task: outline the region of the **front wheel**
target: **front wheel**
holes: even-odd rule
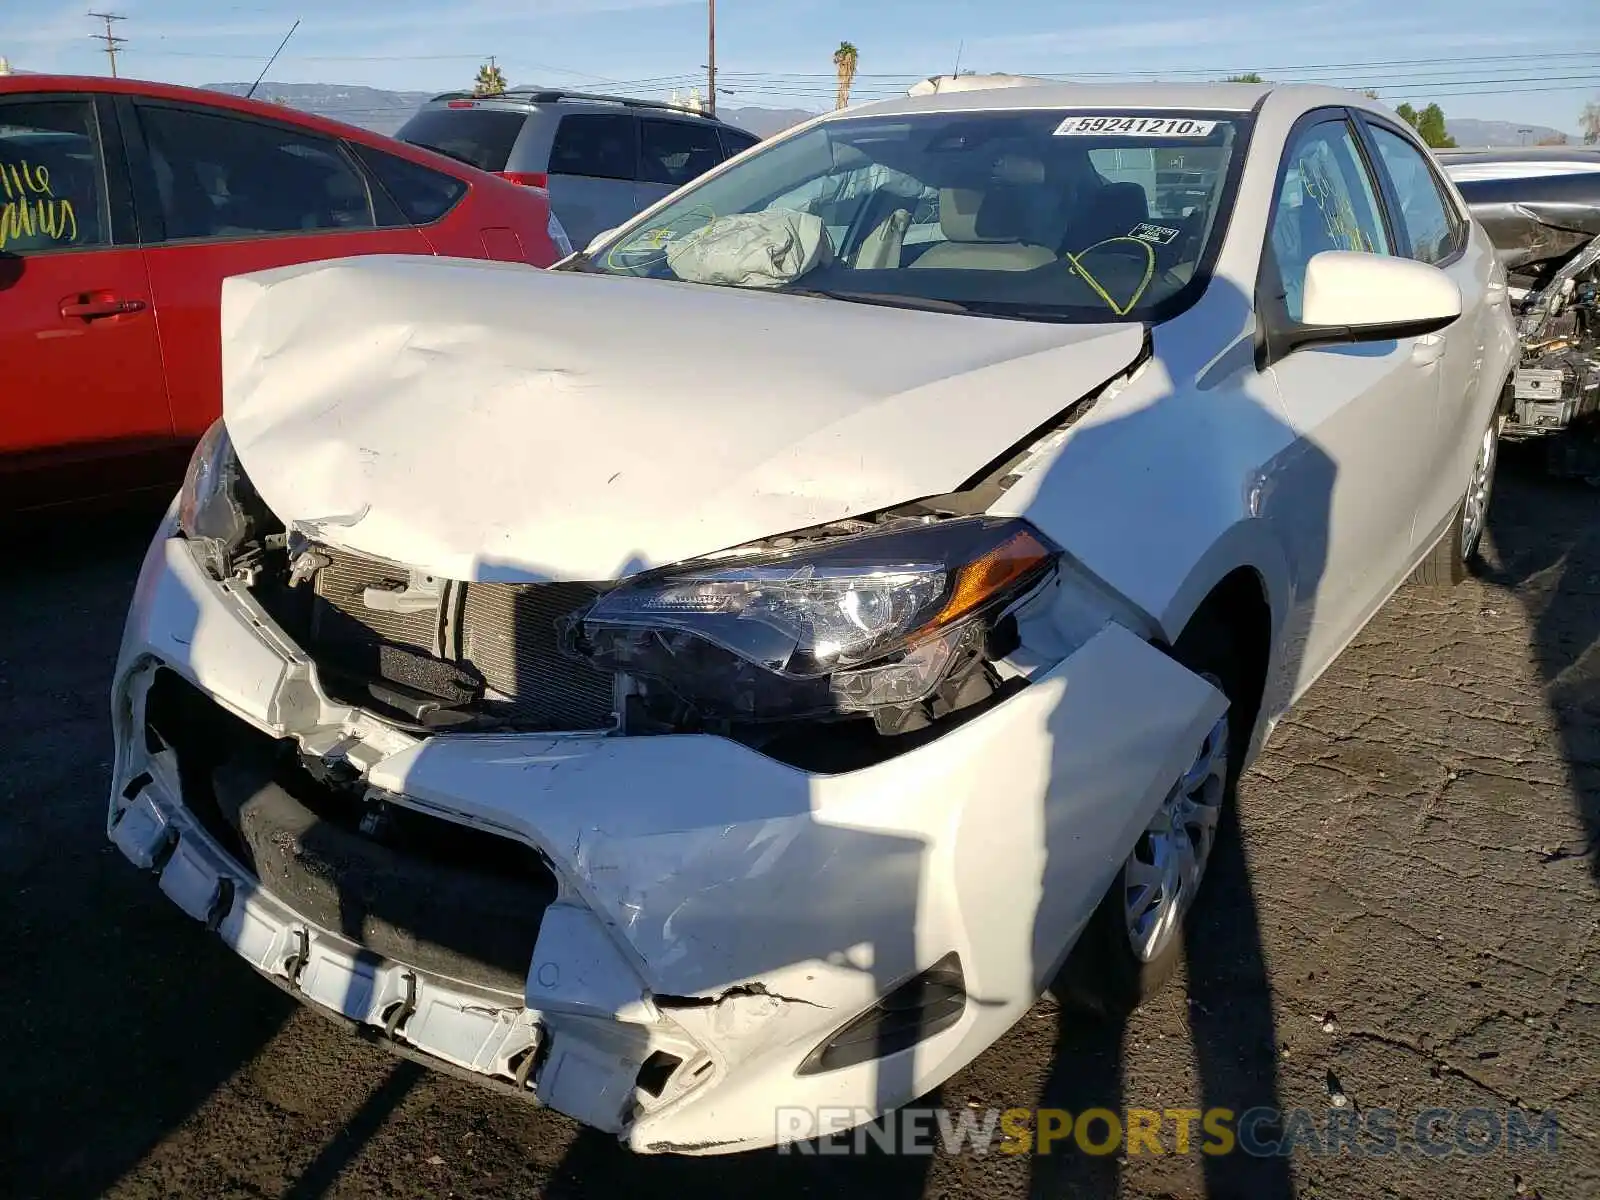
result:
[[[1498,449],[1502,416],[1497,412],[1480,439],[1478,451],[1463,499],[1448,530],[1416,570],[1414,577],[1423,586],[1450,587],[1458,584],[1482,565],[1481,552],[1498,458]]]
[[[1105,1016],[1130,1012],[1165,984],[1183,958],[1185,924],[1212,858],[1224,812],[1233,800],[1250,732],[1245,729],[1241,661],[1229,628],[1204,618],[1177,640],[1173,656],[1225,694],[1230,706],[1202,738],[1185,770],[1173,783],[1090,920],[1053,988],[1061,1000],[1077,1008]]]

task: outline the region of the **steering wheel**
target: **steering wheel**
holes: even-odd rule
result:
[[[605,264],[609,269],[643,275],[666,263],[668,245],[674,238],[694,232],[714,222],[717,214],[709,206],[697,205],[661,224],[638,232],[608,251],[605,258]]]

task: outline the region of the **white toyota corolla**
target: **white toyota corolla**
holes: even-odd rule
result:
[[[143,566],[116,675],[110,838],[178,904],[280,987],[381,1032],[398,1050],[544,1102],[644,1150],[702,1152],[770,1144],[800,1131],[778,1108],[884,1110],[924,1094],[1006,1033],[1068,961],[1099,1004],[1134,1004],[1172,969],[1235,780],[1280,717],[1405,579],[1459,580],[1482,535],[1513,340],[1503,277],[1485,237],[1407,126],[1361,95],[1299,86],[1056,86],[932,95],[844,110],[748,151],[549,272],[481,262],[374,256],[228,279],[223,298],[224,418],[206,437]]]

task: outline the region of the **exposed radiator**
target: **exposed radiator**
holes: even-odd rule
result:
[[[481,711],[525,727],[558,731],[601,730],[615,724],[614,676],[561,653],[558,621],[593,601],[600,590],[587,584],[563,583],[539,584],[471,583],[455,587],[455,602],[460,605],[459,656],[449,656],[449,622],[439,606],[408,613],[368,608],[363,597],[368,588],[396,591],[406,586],[407,569],[324,547],[320,549],[332,562],[317,572],[308,651],[315,659],[324,654],[345,673],[357,672],[384,681],[414,686],[427,672],[428,664],[383,650],[395,646],[465,668],[485,682]]]

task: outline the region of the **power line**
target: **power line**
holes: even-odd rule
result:
[[[290,60],[314,62],[397,62],[454,60],[471,60],[482,62],[488,55],[480,53],[452,53],[448,54],[403,55],[289,55]],[[145,57],[183,58],[236,61],[259,61],[259,55],[222,53],[141,49],[133,52]]]
[[[126,43],[127,39],[113,34],[113,22],[126,19],[123,15],[109,12],[91,12],[85,15],[104,21],[104,33],[88,35],[104,42],[110,65],[110,73],[113,78],[117,78],[117,47]]]
[[[413,105],[396,105],[387,107],[321,108],[316,111],[321,115],[335,119],[349,119],[353,117],[408,116],[415,110]],[[1559,86],[1512,87],[1493,87],[1483,91],[1448,93],[1429,93],[1429,97],[1470,96],[1488,96],[1506,94],[1524,94],[1586,90],[1589,84],[1572,84]],[[880,98],[897,98],[898,93]],[[770,95],[773,93],[751,93],[751,95]],[[1593,83],[1600,83],[1599,78]]]
[[[1202,68],[1181,68],[1160,71],[1162,76],[1215,76],[1252,70],[1259,72],[1345,71],[1387,67],[1403,67],[1469,63],[1502,63],[1516,61],[1544,61],[1563,58],[1600,58],[1600,51],[1570,51],[1511,55],[1460,56],[1433,58],[1265,66],[1235,64]],[[729,76],[751,75],[798,80],[819,80],[831,83],[835,76],[821,72],[744,72],[730,71],[723,73]],[[1075,79],[1126,76],[1129,72],[1087,70],[1081,71],[1034,73],[1040,78]],[[857,74],[856,79],[919,79],[927,77],[921,71],[865,73]]]

